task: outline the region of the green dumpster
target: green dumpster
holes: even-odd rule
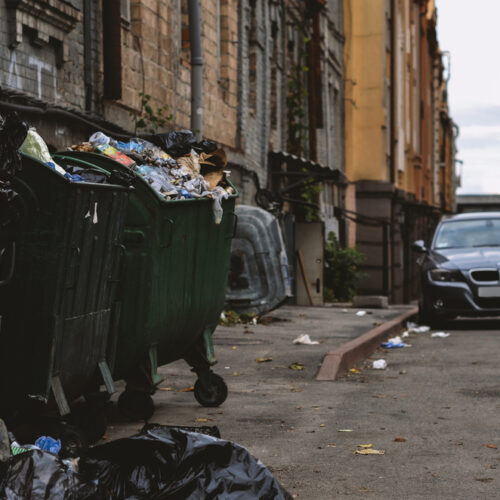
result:
[[[218,323],[224,304],[231,245],[236,223],[234,211],[236,192],[223,202],[224,215],[220,224],[215,224],[212,209],[213,200],[205,198],[180,200],[167,200],[153,189],[141,176],[137,174],[129,200],[123,241],[125,252],[120,289],[121,308],[118,337],[112,349],[114,356],[113,376],[117,379],[126,379],[127,389],[120,397],[119,403],[122,408],[132,414],[146,418],[155,410],[150,395],[161,380],[157,373],[157,367],[179,359],[186,359],[198,376],[195,388],[195,398],[204,406],[218,406],[227,397],[227,388],[222,378],[212,372],[210,368],[215,362],[212,344],[212,334]],[[129,170],[110,159],[94,153],[70,152],[56,155],[57,159],[85,161],[106,169],[113,167]]]
[[[36,400],[45,402],[54,399],[61,415],[69,414],[72,400],[95,389],[103,382],[109,393],[115,392],[109,366],[109,336],[116,305],[117,286],[123,249],[121,242],[125,214],[130,188],[116,185],[72,182],[48,166],[23,154],[23,168],[14,181],[13,186],[21,198],[24,212],[17,231],[15,272],[8,284],[0,288],[0,315],[2,319],[0,331],[0,368],[1,386],[0,411],[6,415],[28,406],[29,401]]]

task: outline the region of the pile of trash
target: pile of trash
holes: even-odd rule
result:
[[[100,499],[123,498],[145,499],[160,498],[184,499],[191,498],[218,498],[233,499],[246,498],[288,500],[292,497],[284,491],[268,469],[241,446],[214,436],[213,428],[206,434],[177,427],[147,424],[139,434],[94,447],[71,459],[63,459],[58,456],[58,442],[45,437],[39,441],[39,446],[21,446],[16,443],[16,454],[0,464],[0,497],[10,499],[26,498],[37,499]]]
[[[43,139],[37,132],[35,128],[30,127],[24,141],[19,148],[19,151],[45,164],[72,182],[81,182],[107,184],[114,184],[128,187],[132,184],[134,176],[132,173],[125,173],[111,168],[109,172],[97,167],[88,166],[84,168],[79,166],[69,164],[61,166],[52,158],[47,145]]]
[[[99,153],[116,161],[142,177],[149,183],[154,190],[167,200],[179,200],[199,198],[212,198],[215,223],[220,224],[222,217],[222,201],[234,193],[234,188],[225,180],[228,175],[226,154],[223,149],[219,149],[215,143],[207,140],[197,141],[193,133],[187,129],[168,133],[149,136],[148,140],[141,138],[132,138],[127,141],[116,140],[100,132],[93,133],[87,142],[71,146],[69,150],[75,151]],[[20,151],[38,160],[52,168],[72,182],[112,183],[127,186],[131,185],[133,177],[127,177],[126,173],[118,170],[107,172],[97,167],[83,167],[75,165],[59,165],[52,157],[45,142],[32,126],[28,131],[26,138],[20,147]]]
[[[100,132],[93,133],[88,142],[70,147],[75,151],[96,152],[109,157],[138,173],[150,184],[153,189],[169,200],[200,198],[210,198],[214,200],[214,211],[216,222],[220,223],[222,216],[221,202],[235,191],[225,180],[227,163],[225,151],[218,148],[216,144],[207,140],[197,141],[193,133],[187,129],[168,133],[149,136],[148,140],[141,138],[132,138],[127,141],[116,140]]]

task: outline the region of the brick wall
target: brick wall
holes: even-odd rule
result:
[[[47,20],[40,18],[37,12],[32,9],[31,1],[20,1],[21,8],[7,8],[5,1],[0,3],[0,76],[0,84],[2,88],[18,91],[44,102],[83,109],[85,105],[85,93],[83,85],[83,1],[73,1],[74,8],[64,12],[68,7],[64,2],[52,2],[61,7],[61,15],[55,8]],[[56,26],[68,15],[73,18],[62,28]]]
[[[190,48],[187,0],[130,0],[130,18],[106,20],[121,25],[121,99],[103,99],[104,74],[111,69],[104,61],[102,35],[111,26],[102,24],[102,0],[73,0],[71,15],[62,23],[57,21],[57,12],[52,12],[52,22],[23,12],[15,19],[22,25],[16,47],[10,50],[11,28],[5,2],[0,3],[0,46],[6,50],[0,51],[0,89],[16,90],[40,102],[77,110],[93,119],[100,117],[134,134],[135,117],[142,107],[140,93],[151,95],[150,105],[155,111],[166,105],[172,117],[166,129],[190,128]],[[291,30],[299,43],[303,43],[302,26],[293,26],[294,19],[287,16],[288,0],[200,0],[203,62],[203,135],[225,145],[231,163],[242,168],[241,188],[247,191],[242,197],[252,203],[256,177],[243,172],[256,171],[261,187],[268,185],[267,155],[270,150],[287,151],[287,118],[286,104],[289,67],[299,45],[291,49],[288,42]],[[342,55],[341,19],[340,0],[327,0],[328,8],[320,21],[326,49],[322,62],[322,85],[323,125],[318,131],[318,158],[321,163],[333,167],[343,167],[343,135]],[[78,127],[70,120],[65,124],[56,123],[64,133],[55,133],[56,122],[43,124],[46,140],[57,148],[86,138],[94,127]],[[46,0],[21,0],[21,4],[43,6],[48,9]],[[70,8],[68,2],[53,0],[62,10]],[[84,21],[92,28],[85,37]]]
[[[140,110],[140,95],[142,91],[151,96],[150,106],[155,110],[165,105],[173,117],[167,128],[190,128],[191,105],[189,32],[187,2],[178,0],[167,2],[159,0],[131,1],[131,23],[122,29],[122,66],[123,96],[119,102],[106,103],[107,115],[116,114],[116,106],[132,112]],[[237,74],[237,41],[238,35],[237,0],[201,0],[201,9],[203,73],[203,135],[231,148],[236,147]],[[127,128],[125,121],[123,117],[121,123]]]

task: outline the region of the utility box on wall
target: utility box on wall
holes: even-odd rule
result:
[[[320,306],[324,305],[323,294],[324,241],[324,224],[321,222],[296,223],[296,253],[297,257],[296,262],[296,304],[306,306]]]

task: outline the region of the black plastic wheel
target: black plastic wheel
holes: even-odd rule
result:
[[[443,318],[439,317],[432,309],[430,304],[427,301],[423,300],[419,302],[418,319],[419,325],[426,325],[432,327],[430,328],[435,328],[439,327],[443,320]]]
[[[214,373],[210,373],[209,384],[203,383],[198,379],[195,384],[194,389],[194,395],[196,399],[202,406],[209,407],[216,407],[222,404],[226,400],[228,393],[228,388],[222,377]]]
[[[155,409],[154,406],[154,401],[149,393],[142,391],[127,389],[120,396],[118,400],[118,406],[121,412],[126,416],[132,419],[137,420],[135,419],[148,420],[153,414]]]

